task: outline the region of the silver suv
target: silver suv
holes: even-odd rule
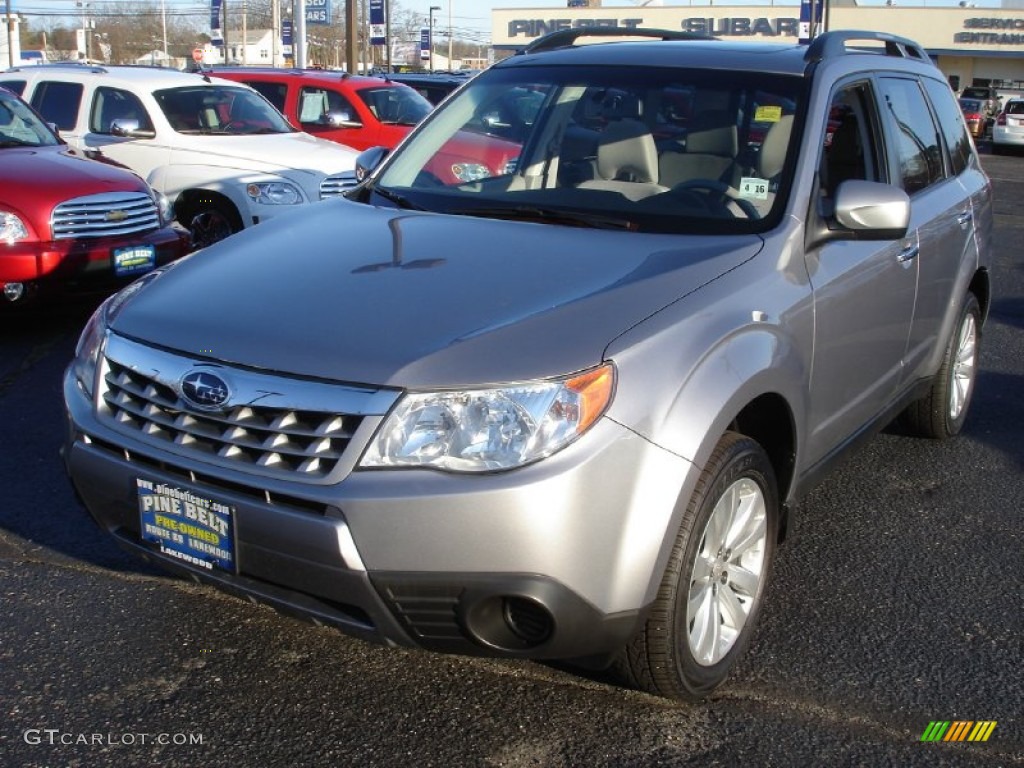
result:
[[[723,682],[752,635],[776,549],[804,496],[851,447],[899,415],[916,434],[945,439],[962,430],[976,379],[979,334],[989,303],[991,191],[949,85],[917,44],[878,32],[831,32],[804,46],[665,39],[576,44],[576,30],[548,37],[475,78],[428,118],[391,157],[369,149],[360,160],[365,180],[347,195],[239,235],[140,280],[105,304],[88,323],[64,382],[70,429],[64,456],[73,482],[93,517],[122,544],[180,573],[378,642],[458,653],[556,659],[616,668],[627,683],[670,698],[699,699]]]

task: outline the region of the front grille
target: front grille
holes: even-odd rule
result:
[[[320,195],[321,199],[327,199],[333,197],[339,196],[348,189],[356,186],[357,182],[354,171],[347,171],[340,174],[328,177],[321,182],[320,187]]]
[[[54,240],[107,237],[146,232],[161,227],[157,205],[151,197],[144,193],[115,192],[98,194],[76,198],[58,205],[53,212],[51,224]]]
[[[367,414],[383,414],[394,401],[395,393],[292,378],[196,361],[141,345],[112,334],[108,338],[99,394],[98,417],[114,429],[146,443],[201,462],[279,478],[315,482],[329,477],[341,465],[352,466],[342,458]],[[208,371],[223,379],[232,393],[222,409],[202,410],[191,406],[182,396],[181,383],[186,374],[197,371]]]

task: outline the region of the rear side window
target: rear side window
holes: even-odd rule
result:
[[[948,148],[953,174],[958,176],[969,166],[972,153],[971,141],[963,118],[963,114],[949,86],[940,81],[924,78],[922,81],[934,108]]]
[[[0,81],[0,86],[20,96],[24,96],[24,90],[26,85],[26,81],[20,80],[13,80],[11,81]]]
[[[47,122],[54,123],[59,129],[67,131],[75,128],[84,88],[81,84],[76,83],[45,81],[41,81],[37,85],[32,95],[31,104],[44,118]]]
[[[245,84],[256,90],[268,100],[280,112],[284,113],[287,94],[287,85],[280,83],[253,81],[245,81]]]
[[[879,80],[882,93],[883,107],[890,127],[894,134],[902,184],[905,191],[910,195],[922,190],[944,178],[943,152],[938,130],[921,89],[916,79],[885,77]]]

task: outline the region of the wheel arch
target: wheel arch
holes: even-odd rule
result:
[[[238,232],[247,227],[245,221],[235,201],[227,194],[221,191],[199,188],[189,188],[181,191],[174,203],[174,213],[178,222],[187,227],[189,220],[194,213],[209,205],[215,205],[226,212]]]
[[[968,289],[970,293],[974,294],[978,301],[981,311],[982,325],[986,322],[991,302],[991,289],[990,276],[987,268],[981,267],[975,271],[969,284]]]
[[[758,396],[743,407],[730,425],[730,430],[751,438],[764,449],[774,470],[780,502],[780,518],[779,541],[785,537],[791,504],[785,504],[792,486],[795,470],[797,439],[793,411],[784,397],[773,391]]]

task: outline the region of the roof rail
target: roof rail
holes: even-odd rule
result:
[[[91,72],[105,73],[109,71],[105,67],[99,64],[82,62],[73,60],[67,61],[52,61],[40,64],[17,65],[6,70],[10,72],[17,71],[33,71],[49,69],[74,68],[80,70],[88,69]]]
[[[537,53],[572,46],[579,37],[648,38],[666,40],[702,40],[717,39],[707,35],[678,31],[649,28],[595,27],[579,27],[579,28],[559,30],[538,38],[519,51],[520,54]]]
[[[930,63],[931,59],[920,45],[911,40],[884,32],[853,30],[834,30],[822,34],[812,40],[804,59],[809,62],[817,62],[845,54],[849,43],[853,41],[883,42],[885,55],[890,56],[915,59]],[[857,52],[869,52],[869,49],[862,48]]]

